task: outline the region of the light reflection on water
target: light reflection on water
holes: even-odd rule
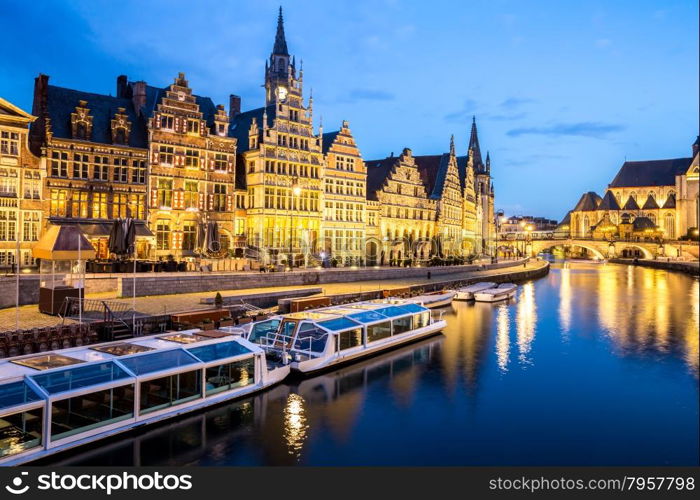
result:
[[[277,386],[256,396],[132,434],[132,438],[113,441],[52,460],[58,464],[164,465],[169,464],[230,465],[627,465],[698,465],[698,374],[699,282],[684,275],[627,266],[576,264],[564,269],[556,263],[547,277],[521,285],[515,300],[499,304],[454,303],[445,314],[448,324],[443,334],[326,374]]]

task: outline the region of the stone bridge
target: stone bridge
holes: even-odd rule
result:
[[[622,256],[624,250],[639,251],[645,259],[651,259],[659,257],[668,257],[675,258],[682,257],[686,259],[698,259],[699,251],[698,243],[694,241],[670,241],[658,242],[652,241],[600,240],[579,238],[557,239],[533,239],[527,240],[502,240],[498,242],[499,247],[507,246],[531,256],[535,256],[541,252],[549,249],[558,248],[576,247],[588,250],[596,257],[603,259],[618,257]]]

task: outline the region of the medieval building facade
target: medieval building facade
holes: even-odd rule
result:
[[[337,131],[326,133],[314,129],[312,96],[305,97],[303,70],[288,51],[281,9],[273,48],[264,70],[264,101],[260,107],[243,111],[240,96],[230,95],[228,112],[209,98],[196,95],[182,72],[165,88],[118,76],[115,96],[68,89],[49,84],[49,76],[41,75],[35,80],[33,116],[15,109],[21,127],[7,137],[18,137],[19,159],[13,160],[3,137],[2,166],[15,162],[24,168],[9,175],[25,176],[33,197],[10,203],[10,192],[19,197],[25,177],[13,189],[9,180],[1,184],[0,203],[27,207],[28,214],[14,214],[15,219],[35,223],[39,233],[48,224],[77,224],[97,250],[98,257],[106,257],[111,220],[129,216],[137,221],[137,254],[139,258],[183,258],[199,256],[251,256],[265,262],[292,265],[319,265],[325,260],[344,265],[401,263],[424,260],[436,254],[442,257],[493,254],[493,195],[489,155],[483,163],[474,120],[466,156],[457,156],[453,138],[447,153],[415,157],[408,147],[399,155],[366,162],[346,120]],[[203,227],[214,223],[218,231],[216,248],[203,236]],[[7,222],[5,232],[18,228]],[[30,225],[26,235],[36,236]],[[31,123],[28,141],[26,127]]]
[[[574,208],[559,225],[566,233],[576,238],[661,240],[675,240],[686,237],[697,237],[697,233],[700,204],[698,200],[699,155],[697,139],[690,157],[645,161],[626,161],[608,186],[603,198],[594,192],[584,193]]]
[[[19,268],[32,266],[31,247],[39,238],[42,222],[41,187],[43,175],[39,158],[30,152],[28,140],[29,126],[36,118],[0,97],[0,269],[9,269],[19,264]]]

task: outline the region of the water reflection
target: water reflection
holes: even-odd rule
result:
[[[496,349],[498,365],[502,372],[507,372],[507,368],[510,358],[510,328],[509,307],[505,304],[501,304],[498,306],[497,319],[497,334]]]
[[[533,363],[530,353],[535,336],[537,317],[537,310],[535,298],[535,287],[533,282],[528,282],[523,284],[518,299],[516,311],[516,321],[517,341],[519,353],[519,360],[521,364],[528,365]]]
[[[281,384],[255,396],[147,428],[44,461],[48,464],[83,465],[406,465],[611,465],[698,464],[699,282],[684,275],[627,266],[574,264],[565,269],[555,262],[547,278],[522,284],[515,301],[497,304],[454,303],[445,313],[448,324],[443,334],[322,375]]]

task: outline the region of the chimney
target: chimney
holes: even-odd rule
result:
[[[46,122],[48,114],[48,106],[47,102],[48,98],[48,86],[49,76],[41,73],[35,78],[34,93],[33,97],[32,114],[38,118],[30,125],[29,140],[29,146],[31,151],[37,156],[41,156],[41,148],[46,138],[47,129]]]
[[[146,82],[142,81],[132,83],[132,101],[135,112],[136,111],[137,115],[141,114],[146,104]]]
[[[117,78],[116,97],[121,98],[128,98],[127,92],[128,88],[127,82],[128,80],[126,75],[119,75]]]
[[[241,113],[241,96],[230,94],[230,103],[229,116],[231,120],[237,115]]]

